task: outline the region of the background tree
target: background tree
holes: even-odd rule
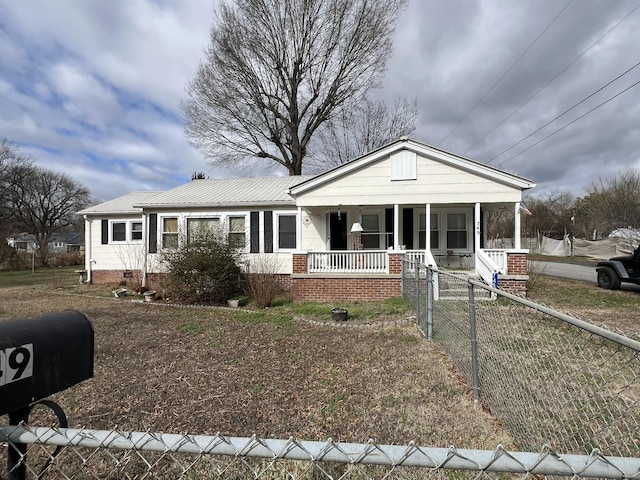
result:
[[[0,224],[4,233],[16,233],[11,231],[16,227],[13,223],[13,215],[12,206],[9,201],[8,188],[11,183],[14,172],[19,166],[26,166],[32,164],[32,160],[28,157],[20,153],[17,146],[13,143],[5,139],[0,142]]]
[[[23,163],[12,168],[10,176],[7,181],[5,192],[7,199],[7,204],[11,211],[10,219],[20,226],[22,230],[35,235],[38,246],[37,255],[42,266],[48,266],[49,254],[48,245],[54,232],[61,230],[74,222],[76,217],[76,212],[89,204],[90,198],[88,190],[79,183],[64,174],[51,171],[29,164]]]
[[[640,172],[635,169],[631,169],[607,179],[601,179],[590,186],[585,197],[576,202],[575,217],[577,228],[586,238],[596,239],[605,237],[614,230],[621,228],[640,228]]]
[[[247,159],[265,160],[284,166],[290,175],[300,175],[313,134],[326,122],[342,109],[348,109],[363,99],[367,91],[378,84],[382,77],[392,48],[392,36],[397,18],[407,0],[370,1],[366,0],[237,0],[234,5],[224,2],[219,5],[210,34],[210,45],[194,79],[187,87],[187,98],[183,104],[188,139],[213,163],[229,166],[248,165]]]
[[[318,132],[317,148],[313,155],[313,165],[319,170],[324,170],[335,167],[354,159],[398,139],[404,135],[409,136],[415,131],[418,112],[417,100],[397,99],[392,110],[382,101],[374,101],[366,99],[350,110],[343,109],[321,127]]]
[[[562,239],[564,235],[571,234],[571,219],[575,198],[571,192],[565,191],[558,191],[549,193],[541,198],[525,197],[524,202],[529,210],[532,212],[532,216],[523,216],[521,224],[524,237],[536,237],[540,241],[543,236],[558,239]]]

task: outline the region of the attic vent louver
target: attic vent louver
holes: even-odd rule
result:
[[[391,165],[391,181],[402,180],[413,180],[417,179],[417,157],[416,153],[409,150],[402,150],[391,155],[390,161]]]

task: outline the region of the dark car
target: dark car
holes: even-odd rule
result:
[[[621,283],[627,283],[640,284],[640,245],[633,251],[632,255],[613,257],[606,261],[599,262],[596,267],[597,273],[597,283],[602,288],[615,290],[620,288]]]

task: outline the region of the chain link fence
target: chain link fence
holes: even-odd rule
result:
[[[324,442],[289,439],[264,439],[256,437],[234,437],[155,433],[33,427],[21,425],[0,427],[0,441],[9,443],[9,450],[26,443],[29,447],[25,456],[1,478],[108,479],[196,479],[213,478],[240,479],[251,478],[274,479],[356,479],[493,478],[497,479],[538,476],[577,478],[640,478],[640,459],[607,457],[596,450],[589,455],[561,455],[545,446],[537,453],[509,452],[499,446],[494,450],[472,450],[451,448],[430,448],[410,444],[405,446],[379,445],[371,441],[366,443],[338,443],[329,439]],[[57,455],[54,447],[63,447]]]
[[[416,302],[417,322],[424,333],[432,332],[432,337],[443,345],[456,367],[472,387],[475,396],[514,437],[521,450],[535,450],[540,444],[547,444],[558,450],[580,454],[598,449],[607,455],[637,457],[640,453],[640,342],[582,321],[477,281],[442,270],[414,265],[405,265],[403,277],[403,294],[407,300]],[[417,277],[421,283],[433,283],[439,278],[440,292],[420,287],[426,299],[417,299],[415,285],[411,285]]]
[[[516,441],[518,452],[507,451],[499,445],[492,451],[403,445],[325,441],[197,435],[129,431],[52,428],[24,425],[0,426],[0,479],[193,479],[208,478],[313,479],[363,479],[484,478],[502,480],[509,478],[624,478],[640,480],[640,343],[633,340],[451,272],[407,262],[403,264],[403,295],[415,305],[417,325],[424,335],[441,343],[483,407],[491,412]]]

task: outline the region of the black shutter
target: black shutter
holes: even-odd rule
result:
[[[259,223],[259,211],[250,211],[250,253],[259,253],[260,251],[259,238],[260,234]]]
[[[148,249],[149,253],[157,253],[158,248],[157,245],[157,214],[149,214],[149,222],[148,243],[149,241]]]
[[[265,253],[273,253],[273,211],[264,211],[264,249]]]
[[[101,222],[101,244],[105,245],[108,244],[109,235],[108,228],[108,220],[106,219],[102,219]]]

